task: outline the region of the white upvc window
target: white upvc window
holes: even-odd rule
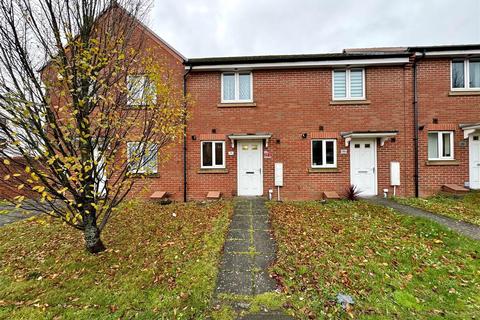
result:
[[[351,69],[334,69],[332,73],[332,92],[333,100],[365,100],[365,69],[361,68],[353,68]]]
[[[221,80],[221,103],[234,103],[253,102],[253,81],[251,72],[226,72],[222,73]]]
[[[434,132],[428,132],[428,160],[454,160],[454,131],[436,131]]]
[[[225,168],[225,141],[201,141],[201,168],[210,169],[216,169]]]
[[[469,90],[480,91],[480,58],[473,59],[456,59],[452,60],[451,65],[451,91],[467,91]]]
[[[128,98],[127,101],[128,106],[141,106],[152,105],[156,104],[156,90],[155,86],[149,78],[145,75],[128,75],[127,78]]]
[[[147,143],[147,144],[139,142],[127,142],[128,172],[136,174],[138,173],[143,174],[153,174],[158,172],[158,148],[157,144],[153,143]]]
[[[337,168],[337,141],[334,139],[315,139],[311,141],[311,164],[312,168]]]

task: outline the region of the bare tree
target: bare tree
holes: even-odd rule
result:
[[[142,0],[0,0],[0,114],[8,121],[0,121],[0,133],[3,137],[4,147],[0,149],[1,164],[6,174],[1,179],[14,191],[19,193],[14,200],[27,209],[26,195],[35,195],[41,206],[35,205],[36,209],[63,220],[69,225],[83,232],[87,251],[94,253],[105,250],[99,234],[132,188],[135,181],[132,177],[156,170],[155,164],[160,150],[179,140],[183,131],[184,109],[184,98],[175,73],[156,57],[154,51],[143,46],[145,33],[138,27],[149,5]]]

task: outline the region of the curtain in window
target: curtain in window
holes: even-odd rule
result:
[[[334,97],[337,98],[345,98],[346,96],[346,71],[344,70],[337,70],[335,71],[334,72],[334,84],[333,82],[334,88]]]
[[[129,163],[129,171],[135,173],[157,173],[157,165],[158,147],[155,143],[150,143],[144,148],[142,143],[134,142],[127,142],[127,155]]]
[[[464,88],[464,62],[462,61],[454,61],[452,64],[452,88]]]
[[[480,60],[478,59],[473,60],[473,59],[469,62],[470,68],[469,72],[470,76],[470,88],[480,88]]]
[[[235,75],[233,74],[223,74],[223,100],[235,100]]]
[[[363,97],[363,71],[361,70],[351,70],[350,73],[350,87],[351,97]]]
[[[428,136],[428,158],[431,159],[437,159],[439,158],[438,145],[438,135],[435,131],[434,133],[429,133]]]
[[[239,74],[239,99],[242,100],[250,100],[251,98],[251,82],[250,84],[251,79],[251,75],[252,74],[249,73],[245,74]]]
[[[442,136],[442,143],[443,147],[442,156],[445,157],[451,157],[451,134],[449,133],[443,133]]]

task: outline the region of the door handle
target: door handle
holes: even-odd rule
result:
[[[246,174],[254,174],[254,172],[252,171],[247,171]]]

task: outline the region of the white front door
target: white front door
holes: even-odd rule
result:
[[[470,189],[480,189],[480,134],[478,131],[477,133],[471,134],[469,140],[469,150],[470,176]]]
[[[361,196],[372,196],[377,195],[376,160],[376,140],[352,140],[350,143],[350,150],[351,184],[356,186]]]
[[[260,139],[259,141],[237,141],[237,168],[238,190],[238,196],[259,196],[263,195],[263,156],[262,158],[263,150],[263,143]]]

